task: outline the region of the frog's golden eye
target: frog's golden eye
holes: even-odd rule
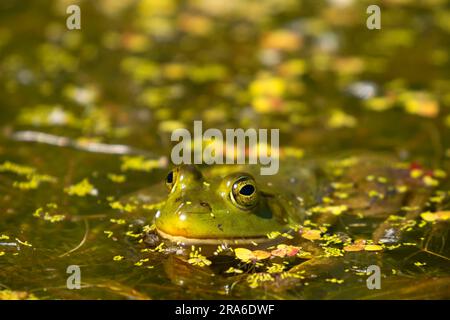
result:
[[[258,194],[255,181],[250,177],[244,176],[233,182],[232,189],[230,193],[230,197],[233,203],[237,206],[244,209],[249,209],[255,206],[258,202]]]
[[[166,185],[170,193],[172,190],[175,184],[177,177],[177,170],[175,169],[171,171],[170,171],[167,176],[165,182]]]

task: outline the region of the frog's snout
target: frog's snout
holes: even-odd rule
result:
[[[213,211],[210,205],[206,200],[196,199],[183,199],[177,209],[175,213],[179,215],[184,214],[209,214]]]

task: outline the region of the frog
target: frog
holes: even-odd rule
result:
[[[343,268],[354,258],[358,264],[373,264],[382,256],[381,252],[344,253],[340,244],[341,256],[331,257],[324,254],[325,248],[320,242],[302,238],[302,232],[309,229],[318,229],[323,234],[336,235],[349,245],[357,246],[364,243],[389,246],[393,247],[405,241],[405,227],[430,205],[428,200],[433,191],[432,187],[425,185],[422,178],[412,178],[414,169],[395,157],[366,154],[298,162],[283,165],[279,176],[258,177],[250,167],[226,166],[219,168],[202,168],[192,165],[177,166],[170,171],[165,179],[167,194],[164,204],[156,213],[154,220],[156,231],[162,238],[172,243],[194,245],[202,248],[223,244],[241,247],[245,245],[252,250],[264,249],[267,253],[275,249],[280,242],[294,245],[304,253],[311,254],[307,258],[284,260],[272,257],[259,263],[281,260],[286,268],[286,273],[296,276],[301,275],[309,280],[328,277],[334,274],[344,275]],[[194,274],[202,276],[207,284],[213,281],[227,291],[231,285],[237,290],[247,290],[234,283],[241,283],[248,273],[231,275],[225,272],[230,266],[237,268],[243,266],[230,251],[231,260],[221,260],[211,255],[206,257],[213,262],[208,266],[193,266],[186,255],[170,255],[165,264],[167,274],[176,284],[194,285]],[[294,277],[286,277],[287,280],[267,284],[279,290],[285,290],[301,281]],[[274,232],[278,234],[288,233],[295,237],[278,237],[276,243],[266,235]],[[327,212],[327,207],[345,207],[345,213]],[[399,215],[403,220],[392,220],[392,215]],[[261,265],[251,272],[265,270]],[[283,281],[287,282],[287,287],[283,285]]]
[[[230,244],[239,245],[268,243],[267,233],[276,232],[284,233],[289,231],[289,224],[294,223],[300,223],[304,217],[304,203],[298,203],[294,210],[293,202],[286,201],[286,197],[257,182],[252,173],[234,170],[224,176],[206,178],[195,165],[182,165],[174,168],[168,173],[165,182],[168,191],[168,195],[164,205],[155,215],[155,224],[158,234],[163,238],[175,242],[200,245]]]
[[[154,221],[157,232],[163,238],[176,243],[206,245],[229,244],[263,244],[268,241],[267,234],[292,232],[292,225],[301,226],[306,217],[319,225],[336,226],[340,215],[331,213],[326,208],[345,207],[347,215],[375,221],[376,226],[371,236],[376,241],[382,240],[384,236],[383,230],[389,229],[390,224],[386,221],[392,213],[409,206],[417,208],[405,214],[411,219],[415,218],[429,195],[430,190],[421,186],[422,182],[410,178],[409,169],[392,167],[388,164],[396,163],[393,158],[385,156],[362,155],[350,157],[341,156],[331,161],[318,159],[285,165],[285,171],[276,176],[257,176],[251,167],[227,166],[204,170],[194,165],[183,165],[174,167],[166,176],[165,183],[168,193],[163,205],[156,213]]]

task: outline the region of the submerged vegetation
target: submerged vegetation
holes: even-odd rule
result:
[[[379,0],[383,22],[380,31],[366,29],[366,8],[374,1],[238,0],[81,1],[82,30],[66,29],[66,8],[73,0],[26,2],[2,1],[0,5],[0,219],[0,299],[151,299],[180,298],[298,299],[450,299],[450,140],[450,8],[447,0]],[[169,197],[163,182],[170,168],[171,132],[178,128],[190,129],[194,120],[202,120],[204,128],[280,128],[280,173],[264,178],[263,184],[277,187],[297,199],[313,193],[302,223],[291,223],[287,232],[274,231],[265,235],[275,243],[267,246],[249,245],[181,246],[159,238],[154,219]],[[69,265],[81,266],[81,290],[66,289]],[[369,265],[381,267],[381,290],[369,290],[366,285]],[[232,167],[201,167],[210,176],[220,177],[236,170]],[[312,162],[319,182],[302,180],[300,172]]]

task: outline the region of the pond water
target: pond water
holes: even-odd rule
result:
[[[450,299],[450,250],[449,241],[450,173],[450,8],[447,0],[406,1],[375,1],[381,8],[381,30],[368,30],[366,9],[374,1],[350,1],[240,0],[81,1],[81,30],[66,29],[66,9],[73,1],[42,1],[24,2],[2,0],[0,8],[0,298],[75,299],[396,299]],[[203,120],[203,128],[275,128],[280,130],[280,173],[262,178],[265,183],[282,186],[279,190],[301,197],[309,191],[313,199],[303,223],[292,228],[297,236],[285,241],[290,247],[232,250],[226,247],[214,256],[189,246],[183,248],[158,239],[153,226],[154,215],[168,195],[164,181],[170,169],[171,132],[178,128],[192,129],[194,120]],[[296,177],[311,162],[321,172],[320,187]],[[366,283],[370,264],[380,267],[381,289],[368,290]],[[81,269],[81,288],[69,290],[67,268],[73,264]],[[326,225],[320,223],[320,212],[335,218]],[[213,177],[235,170],[232,166],[208,174]],[[388,222],[381,239],[372,234]],[[398,231],[398,238],[390,237],[389,230]]]

